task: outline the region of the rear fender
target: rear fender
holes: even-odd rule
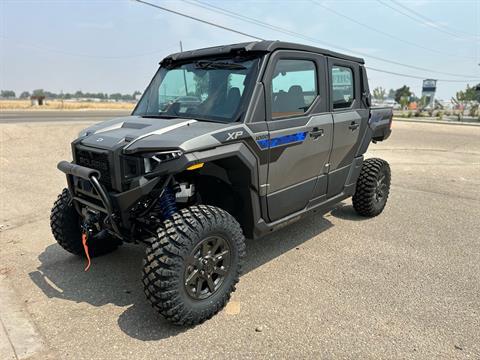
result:
[[[391,128],[393,116],[393,111],[391,107],[387,107],[383,108],[371,108],[370,113],[367,130],[364,132],[364,136],[356,153],[356,157],[363,155],[367,151],[368,147],[372,141],[376,142],[386,140],[390,136],[391,132]]]
[[[375,141],[381,141],[385,140],[390,136],[391,132],[391,127],[393,116],[393,111],[391,107],[386,107],[384,108],[371,108],[370,113],[369,126],[372,131],[372,139]]]

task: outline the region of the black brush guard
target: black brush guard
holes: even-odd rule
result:
[[[57,166],[59,170],[66,174],[68,187],[72,199],[77,212],[82,215],[79,204],[106,214],[106,220],[110,224],[114,234],[123,240],[129,241],[132,234],[125,236],[120,229],[118,220],[120,220],[124,229],[130,229],[130,211],[137,202],[144,197],[152,193],[152,190],[155,189],[161,192],[170,181],[172,176],[166,176],[162,184],[158,186],[162,178],[158,177],[148,180],[138,187],[119,193],[109,193],[99,181],[101,173],[97,170],[74,164],[67,161],[60,161]],[[74,177],[88,181],[93,188],[95,193],[87,193],[75,187]],[[93,197],[92,202],[84,197]],[[94,203],[98,199],[101,205]],[[85,196],[79,196],[80,193]]]
[[[78,202],[88,207],[105,213],[110,224],[116,235],[123,238],[117,224],[114,219],[112,202],[105,189],[99,182],[100,175],[99,171],[71,163],[67,161],[60,161],[57,166],[58,169],[67,175],[67,182],[69,191],[77,211],[81,214],[80,210],[77,203]],[[72,176],[80,178],[84,180],[89,181],[104,207],[102,207],[92,202],[78,196],[74,188]]]

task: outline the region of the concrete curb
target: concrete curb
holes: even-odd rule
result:
[[[45,352],[47,348],[43,340],[35,328],[29,316],[18,299],[6,276],[0,274],[0,358],[11,360],[20,360],[30,358]]]
[[[396,121],[405,122],[418,123],[439,124],[455,125],[462,126],[480,126],[480,122],[477,123],[473,122],[458,122],[454,121],[436,120],[422,120],[406,118],[402,118],[394,117],[393,120]]]

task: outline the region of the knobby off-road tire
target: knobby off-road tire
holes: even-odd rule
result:
[[[76,255],[85,257],[84,249],[82,244],[80,222],[80,217],[76,211],[71,200],[70,195],[67,189],[63,189],[62,193],[57,198],[51,211],[50,222],[52,232],[55,239],[60,246],[67,251]],[[87,240],[90,257],[100,256],[114,251],[120,244],[117,240],[109,237],[99,238],[94,237]]]
[[[389,165],[386,161],[378,158],[372,158],[364,161],[362,167],[356,186],[356,190],[352,200],[354,208],[359,215],[367,217],[373,217],[379,215],[383,210],[386,204],[389,194],[391,178],[391,173]]]
[[[218,207],[202,205],[179,210],[158,229],[158,234],[147,248],[143,271],[144,292],[152,307],[168,320],[179,325],[193,325],[202,323],[217,313],[226,305],[239,279],[243,259],[245,255],[245,239],[240,226],[233,216]],[[212,282],[207,280],[209,272]]]

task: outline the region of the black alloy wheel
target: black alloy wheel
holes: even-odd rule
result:
[[[186,260],[186,269],[184,277],[184,284],[188,295],[197,300],[201,300],[206,299],[213,295],[221,286],[230,269],[230,248],[227,241],[221,235],[215,235],[203,239],[193,250],[191,254]]]
[[[145,295],[153,307],[169,321],[181,325],[194,325],[202,323],[220,311],[226,304],[235,288],[240,276],[243,259],[245,255],[245,239],[240,225],[235,218],[223,209],[208,205],[198,205],[181,209],[164,222],[157,230],[157,236],[153,237],[150,244],[147,248],[143,271],[143,282]]]
[[[380,172],[376,181],[375,196],[375,201],[381,206],[382,203],[386,201],[386,197],[388,193],[388,186],[386,182],[386,174],[382,171],[381,174]]]

